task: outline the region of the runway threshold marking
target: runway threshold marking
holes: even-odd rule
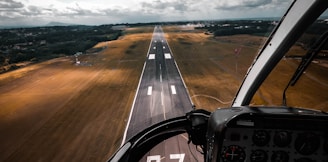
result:
[[[171,85],[171,88],[172,94],[177,94],[176,89],[174,85]]]
[[[147,96],[148,95],[152,95],[152,86],[148,86]]]

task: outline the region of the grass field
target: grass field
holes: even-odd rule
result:
[[[328,72],[326,67],[319,63],[315,64],[311,64],[295,85],[296,86],[290,86],[286,92],[287,100],[287,105],[290,106],[308,108],[320,110],[324,111],[328,111],[328,96],[326,95],[328,90],[328,84],[324,81],[328,81]],[[291,77],[300,62],[299,60],[287,59],[282,59],[272,73],[263,84],[259,91],[257,92],[257,97],[253,99],[253,104],[262,105],[282,105],[282,89],[286,87]],[[267,100],[263,100],[264,97]],[[263,98],[258,97],[259,96]]]
[[[252,45],[264,40],[260,37],[252,37],[250,40],[248,36],[242,35],[233,37],[233,39],[228,37],[213,38],[213,36],[205,35],[202,31],[196,32],[185,31],[183,30],[180,31],[176,28],[171,27],[163,29],[167,34],[167,38],[177,63],[188,88],[189,92],[196,107],[206,109],[212,111],[219,107],[226,107],[230,106],[232,101],[249,66],[257,53],[258,47],[254,45]],[[240,50],[238,56],[235,52],[236,49]]]

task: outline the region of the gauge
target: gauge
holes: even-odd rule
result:
[[[291,142],[292,137],[291,136],[290,132],[286,131],[277,131],[274,136],[274,144],[278,146],[279,147],[284,147],[288,146]]]
[[[245,158],[246,157],[245,152],[243,148],[237,145],[232,145],[228,147],[222,152],[222,158],[224,162],[244,162]]]
[[[253,162],[266,162],[268,158],[268,157],[267,153],[263,150],[255,150],[254,152],[253,150],[250,156],[250,161]]]
[[[271,157],[271,162],[288,162],[289,158],[289,156],[287,152],[283,151],[275,151]]]
[[[295,141],[295,148],[300,154],[305,155],[309,155],[313,153],[319,148],[320,144],[320,137],[317,135],[313,133],[308,132],[306,133],[300,133],[297,137]]]
[[[253,135],[252,138],[254,144],[258,146],[263,146],[267,144],[269,142],[270,138],[268,131],[264,130],[255,130]]]

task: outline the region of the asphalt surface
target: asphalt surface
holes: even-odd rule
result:
[[[126,139],[128,139],[142,130],[154,124],[167,119],[183,115],[191,110],[192,110],[192,104],[190,98],[179,73],[172,54],[161,27],[156,26],[153,34],[144,68],[136,98],[132,109],[132,113],[126,135]]]
[[[123,141],[124,142],[142,130],[154,124],[167,119],[185,115],[185,113],[192,110],[192,103],[181,76],[173,57],[173,55],[165,38],[162,28],[159,26],[155,26],[152,38],[145,63],[143,72],[141,76],[137,93],[135,100],[133,104],[127,127]],[[164,141],[155,147],[143,157],[141,161],[175,161],[179,160],[186,161],[202,161],[202,155],[194,149],[196,149],[195,145],[189,146],[188,143],[188,134],[182,134]]]

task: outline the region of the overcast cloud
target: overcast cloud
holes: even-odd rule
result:
[[[0,0],[0,26],[27,25],[44,25],[52,21],[57,22],[76,24],[98,25],[103,24],[125,23],[148,22],[168,21],[187,20],[203,20],[254,17],[270,17],[281,16],[284,10],[286,10],[290,1],[280,0],[126,0],[122,1],[112,0]]]

